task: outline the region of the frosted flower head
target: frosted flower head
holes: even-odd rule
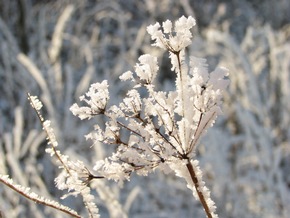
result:
[[[166,34],[171,32],[172,30],[172,22],[170,20],[166,20],[168,21],[163,22],[162,26],[164,30],[164,34],[165,32]]]
[[[71,106],[70,109],[74,115],[79,116],[80,119],[89,119],[91,118],[95,115],[104,113],[109,97],[108,84],[106,80],[105,80],[101,83],[95,83],[91,85],[89,90],[86,94],[86,96],[82,96],[81,95],[80,100],[84,102],[89,106],[85,106],[81,107],[76,104],[76,103]]]
[[[124,73],[119,77],[121,81],[125,81],[130,80],[134,81],[133,75],[131,71],[127,71]]]
[[[190,31],[191,28],[196,25],[196,22],[194,18],[190,16],[187,18],[184,15],[175,22],[174,29],[172,26],[172,22],[168,20],[162,23],[163,32],[160,28],[161,27],[159,23],[154,24],[147,27],[147,32],[151,35],[151,39],[155,41],[155,43],[151,45],[155,46],[168,50],[173,53],[176,53],[180,51],[192,43],[191,42],[192,35]]]
[[[136,64],[135,70],[136,68],[136,73],[140,80],[142,80],[146,83],[149,84],[155,79],[157,72],[159,68],[157,60],[157,58],[147,54],[140,56],[138,60],[140,61],[140,64]]]

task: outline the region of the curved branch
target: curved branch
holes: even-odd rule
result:
[[[7,176],[0,175],[0,182],[7,186],[24,197],[36,203],[40,204],[56,209],[74,217],[81,218],[81,216],[77,214],[77,212],[68,207],[61,204],[52,200],[47,199],[36,194],[37,193],[29,192],[29,188],[26,188],[20,185],[14,184],[12,180]]]

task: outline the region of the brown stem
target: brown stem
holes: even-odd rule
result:
[[[212,218],[212,215],[206,201],[204,196],[202,192],[201,193],[200,188],[198,180],[196,174],[192,165],[190,161],[186,164],[186,166],[190,174],[191,178],[193,182],[198,195],[201,203],[205,211],[208,218]]]

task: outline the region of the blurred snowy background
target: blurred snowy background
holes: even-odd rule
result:
[[[86,91],[91,83],[108,79],[111,89],[112,101],[117,101],[126,92],[126,86],[119,82],[118,76],[128,70],[132,70],[140,55],[146,53],[157,56],[161,67],[159,78],[159,89],[170,89],[173,85],[173,76],[167,53],[150,46],[150,38],[146,31],[146,26],[167,19],[176,20],[182,15],[195,17],[198,23],[193,43],[189,50],[192,55],[207,58],[211,70],[218,65],[230,68],[230,86],[225,96],[224,113],[200,143],[197,155],[204,173],[204,179],[218,208],[217,213],[224,218],[266,218],[289,217],[290,211],[290,15],[290,0],[236,0],[232,1],[188,0],[146,0],[142,1],[126,0],[113,1],[73,0],[14,0],[8,1],[0,0],[0,173],[10,175],[17,183],[30,187],[34,192],[53,199],[58,199],[63,194],[54,187],[54,179],[58,172],[56,163],[44,151],[46,147],[45,136],[34,112],[27,101],[27,92],[39,96],[44,103],[46,118],[52,120],[60,145],[59,149],[73,159],[82,159],[90,169],[96,160],[106,157],[113,150],[98,143],[91,148],[91,141],[85,141],[84,134],[89,133],[95,120],[82,122],[69,111],[69,107]],[[205,217],[199,202],[195,200],[183,181],[173,175],[165,175],[157,172],[149,177],[134,177],[121,188],[113,182],[101,181],[96,185],[102,192],[96,191],[96,201],[102,217],[113,217],[118,204],[131,217],[141,218],[190,217]],[[0,210],[3,217],[65,217],[59,212],[30,202],[6,187],[0,184]],[[61,202],[84,214],[85,210],[80,199],[72,197]]]

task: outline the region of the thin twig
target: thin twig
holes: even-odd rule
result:
[[[1,175],[0,177],[0,182],[7,186],[21,195],[26,198],[33,201],[34,202],[40,204],[56,209],[72,216],[73,217],[81,218],[82,217],[78,215],[77,212],[57,202],[41,197],[38,195],[34,193],[26,191],[24,187],[19,185],[13,184],[12,180],[8,178],[7,179],[3,179]]]

